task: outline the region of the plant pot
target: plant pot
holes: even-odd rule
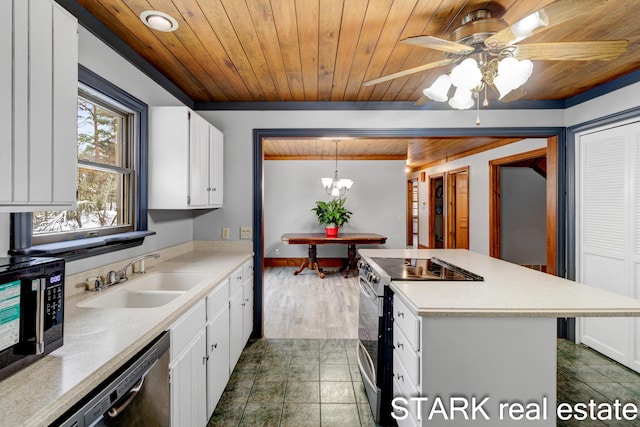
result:
[[[338,233],[338,227],[325,227],[326,237],[337,237]]]

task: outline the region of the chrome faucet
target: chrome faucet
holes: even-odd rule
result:
[[[118,272],[114,271],[110,271],[108,274],[106,286],[114,285],[124,281],[128,281],[127,269],[131,266],[145,259],[150,258],[159,259],[161,255],[157,254],[148,254],[136,258],[128,263],[120,270]]]

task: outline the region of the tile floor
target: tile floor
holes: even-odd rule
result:
[[[592,399],[598,403],[605,402],[613,403],[617,398],[622,404],[630,402],[640,406],[640,374],[635,372],[584,346],[574,344],[568,341],[558,340],[557,401],[570,403],[587,402]],[[640,420],[630,421],[574,421],[558,421],[557,426],[574,426],[587,427],[596,426],[600,427],[607,426],[615,427],[620,426],[640,426]]]
[[[325,427],[333,426],[340,427],[374,426],[355,358],[355,340],[287,339],[263,339],[249,342],[207,427],[231,426],[272,427],[284,426]],[[558,340],[558,365],[557,394],[558,402],[577,403],[593,399],[597,402],[612,402],[617,399],[624,403],[629,402],[640,404],[640,375],[585,347],[563,340]],[[558,426],[566,427],[640,426],[640,421],[607,422],[606,421],[558,421]]]
[[[270,427],[287,426],[314,427],[375,426],[366,398],[356,359],[356,340],[286,339],[261,339],[247,344],[212,417],[207,427],[232,426]]]

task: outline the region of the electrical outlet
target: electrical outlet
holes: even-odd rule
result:
[[[230,229],[227,227],[223,227],[222,230],[222,239],[227,239],[228,241],[229,237]]]
[[[278,249],[276,249],[275,252],[276,255],[279,255],[280,254],[280,250]]]
[[[245,226],[240,228],[240,239],[251,239],[252,237],[252,227]]]

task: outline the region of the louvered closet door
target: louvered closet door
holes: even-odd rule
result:
[[[637,139],[632,136],[634,132],[638,135],[638,124],[617,127],[581,136],[578,142],[577,209],[577,240],[578,281],[621,295],[637,297],[638,255],[640,251],[640,240],[636,236],[636,224],[640,219],[640,197],[636,197],[636,187],[640,192],[640,185],[636,185],[640,177],[640,162],[638,158]],[[580,324],[580,339],[584,343],[627,366],[633,365],[636,342],[634,331],[636,327],[634,318],[584,318]]]

